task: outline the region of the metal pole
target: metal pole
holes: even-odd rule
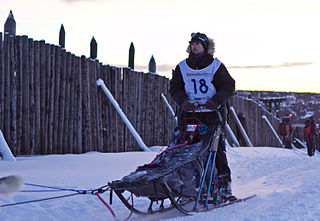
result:
[[[225,126],[227,130],[228,133],[232,139],[232,140],[237,147],[240,147],[240,145],[237,139],[229,125],[230,124],[226,124]]]
[[[3,160],[12,161],[16,161],[16,160],[11,151],[6,141],[5,140],[5,139],[1,130],[0,131],[0,153],[2,157]]]
[[[272,126],[268,119],[265,115],[262,115],[262,118],[265,122],[272,133],[273,134],[280,145],[282,148],[283,146],[282,142],[281,140],[276,132]]]
[[[96,83],[96,84],[102,88],[104,92],[107,96],[124,122],[138,143],[142,150],[149,152],[150,152],[150,150],[144,143],[142,139],[138,133],[136,131],[129,120],[128,120],[126,116],[121,109],[118,103],[114,98],[111,93],[106,86],[103,80],[102,79],[98,79]]]
[[[241,123],[233,107],[231,105],[230,107],[231,113],[232,113],[236,121],[236,123],[240,129],[241,132],[246,142],[249,147],[253,147],[253,146],[248,136]]]
[[[176,122],[178,122],[177,116],[175,116],[175,112],[173,110],[171,106],[168,102],[164,94],[162,93],[161,92],[161,96],[166,105],[171,113],[175,119]]]

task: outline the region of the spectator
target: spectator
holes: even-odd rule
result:
[[[282,141],[285,148],[287,148],[292,149],[293,135],[293,133],[295,129],[294,125],[292,123],[292,114],[290,114],[288,113],[282,120],[282,121],[279,125],[278,129],[278,133],[282,136]]]
[[[315,120],[314,121],[313,117],[310,117],[305,123],[305,127],[303,128],[304,140],[306,141],[307,147],[307,153],[309,156],[313,156],[316,148],[317,146],[319,134],[318,133]]]

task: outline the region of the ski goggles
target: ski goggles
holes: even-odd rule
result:
[[[191,36],[192,39],[191,40],[189,43],[196,41],[207,42],[208,40],[207,36],[205,34],[201,33],[197,32],[199,33],[192,33]]]

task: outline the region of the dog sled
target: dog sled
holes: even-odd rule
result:
[[[111,200],[113,191],[128,209],[137,214],[147,214],[166,210],[174,207],[184,214],[191,214],[197,211],[206,210],[228,202],[224,199],[219,190],[217,171],[215,167],[215,160],[219,143],[222,139],[222,133],[221,124],[212,127],[208,127],[197,120],[189,120],[184,128],[177,129],[174,133],[173,138],[168,147],[155,157],[154,161],[139,167],[133,172],[119,180],[108,183],[110,190],[110,198]],[[144,197],[149,199],[150,203],[148,207],[143,209],[139,209],[133,205],[133,197],[138,198]],[[160,206],[154,206],[155,203]]]

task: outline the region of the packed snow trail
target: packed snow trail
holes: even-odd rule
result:
[[[230,166],[232,170],[233,192],[238,197],[244,197],[254,194],[258,194],[255,198],[226,207],[204,212],[191,216],[184,216],[175,209],[164,213],[159,213],[144,217],[134,214],[130,220],[199,220],[203,221],[220,220],[320,220],[320,155],[317,151],[314,157],[307,156],[306,149],[289,149],[266,147],[242,147],[240,148],[228,148],[227,153]],[[152,161],[157,152],[102,153],[93,152],[85,154],[75,155],[70,154],[26,157],[16,157],[17,162],[5,161],[0,161],[0,177],[11,175],[19,175],[23,177],[26,183],[35,183],[66,188],[87,189],[100,187],[113,180],[119,179],[133,171],[139,166]],[[88,220],[115,220],[96,196],[86,195],[79,195],[73,197],[16,206],[0,208],[1,220],[5,221],[50,220],[54,221],[71,220],[83,221]],[[10,197],[0,196],[0,204],[11,203],[46,197],[62,193],[30,193],[20,192]],[[125,219],[131,212],[114,196],[112,207],[120,221]],[[148,206],[149,202],[145,199],[140,198],[133,203]],[[109,193],[105,193],[100,195],[108,202]],[[31,188],[24,185],[23,190]]]

